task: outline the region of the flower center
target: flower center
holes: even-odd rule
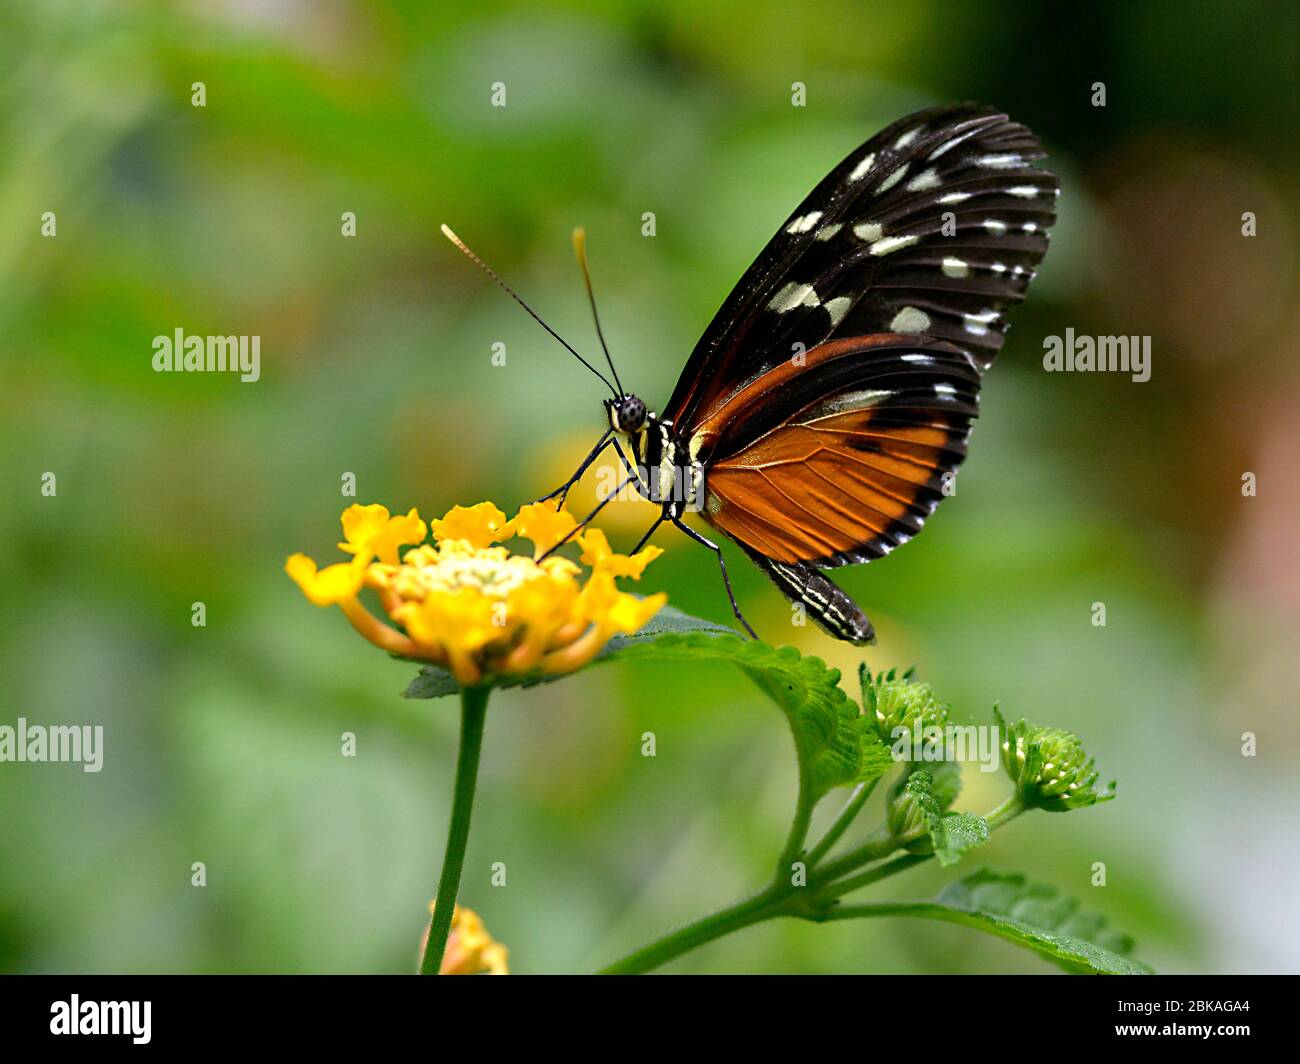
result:
[[[479,554],[442,556],[435,562],[408,567],[417,587],[424,592],[445,592],[471,588],[493,599],[504,599],[519,586],[545,575],[545,571],[537,566],[532,559],[522,556],[499,558]]]

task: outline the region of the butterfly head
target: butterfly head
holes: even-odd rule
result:
[[[625,394],[612,399],[604,400],[611,428],[617,432],[627,435],[631,435],[640,431],[646,422],[647,410],[645,402],[635,395]]]

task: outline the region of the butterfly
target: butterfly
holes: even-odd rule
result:
[[[605,432],[569,480],[544,498],[564,500],[570,488],[607,448],[614,446],[627,477],[577,527],[628,486],[662,508],[637,550],[666,522],[715,553],[734,615],[757,638],[735,601],[721,548],[682,519],[691,510],[737,544],[778,589],[832,636],[859,645],[874,642],[874,629],[862,609],[823,572],[880,558],[914,537],[946,494],[965,455],[983,377],[1004,342],[1006,308],[1022,300],[1047,249],[1060,185],[1054,174],[1033,164],[1045,154],[1035,134],[992,107],[963,102],[905,116],[861,145],[829,173],[790,215],[730,293],[696,345],[666,405],[658,414],[620,384],[596,311],[581,229],[573,240],[612,381],[578,353],[446,227],[442,230],[609,388]]]

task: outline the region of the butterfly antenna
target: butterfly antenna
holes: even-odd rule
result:
[[[440,226],[443,234],[473,262],[490,277],[559,343],[608,386],[615,396],[620,394],[603,374],[593,366],[553,329],[493,270],[458,237],[446,224]]]
[[[588,296],[599,341],[620,394],[623,394],[622,386],[604,337],[598,313],[588,266],[585,241],[585,228],[576,226],[572,234],[573,245]]]

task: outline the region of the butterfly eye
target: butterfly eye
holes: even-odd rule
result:
[[[644,401],[634,396],[630,396],[618,402],[617,411],[617,427],[621,432],[631,433],[639,431],[642,427],[645,421],[647,411]]]

